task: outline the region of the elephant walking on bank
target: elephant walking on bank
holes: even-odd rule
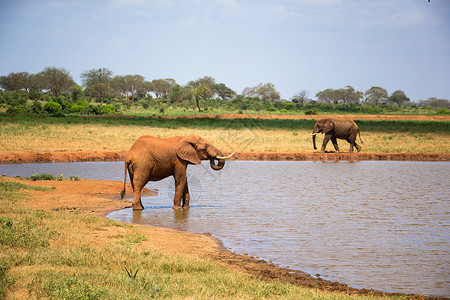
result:
[[[192,164],[200,164],[202,160],[210,160],[210,165],[213,170],[221,170],[225,164],[225,159],[232,156],[224,157],[221,151],[216,148],[205,139],[196,135],[165,138],[158,138],[147,135],[138,138],[128,151],[125,162],[125,172],[124,187],[121,193],[121,198],[125,197],[126,189],[126,176],[128,171],[134,195],[132,204],[133,210],[140,210],[144,209],[141,200],[141,189],[150,181],[157,181],[173,175],[175,182],[174,209],[189,208],[189,201],[190,199],[186,173],[187,165]]]
[[[316,144],[315,138],[318,133],[325,133],[321,149],[321,153],[325,151],[326,146],[330,139],[332,142],[336,151],[339,152],[339,147],[337,143],[337,139],[343,139],[347,141],[350,145],[349,153],[352,153],[355,146],[357,151],[361,151],[362,147],[356,143],[356,138],[358,133],[361,144],[364,142],[361,139],[359,128],[353,120],[349,119],[336,119],[326,118],[324,119],[319,119],[315,124],[312,134],[313,143],[314,149],[317,149]]]

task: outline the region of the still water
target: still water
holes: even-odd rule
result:
[[[211,170],[207,163],[197,166],[189,166],[189,183],[191,194],[191,210],[175,211],[171,209],[174,185],[172,178],[148,184],[147,187],[159,190],[159,196],[142,198],[146,210],[139,213],[128,209],[113,212],[107,216],[116,220],[164,227],[198,233],[210,233],[221,240],[225,246],[241,254],[246,253],[294,269],[299,269],[314,275],[319,274],[322,278],[344,282],[353,287],[440,296],[450,296],[450,191],[449,183],[450,162],[391,162],[387,161],[337,162],[287,162],[229,161],[223,170],[218,172]],[[34,173],[46,172],[93,179],[123,180],[123,162],[118,162],[0,165],[0,174],[28,176]]]

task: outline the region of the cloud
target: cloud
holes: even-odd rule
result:
[[[397,25],[403,27],[413,27],[419,25],[423,23],[425,19],[424,13],[416,9],[411,9],[405,12],[396,14],[392,16],[391,17],[391,22],[395,25]]]
[[[217,2],[218,4],[227,8],[234,9],[238,8],[238,4],[237,3],[235,0],[217,0]]]

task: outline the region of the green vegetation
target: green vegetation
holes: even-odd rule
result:
[[[265,282],[230,270],[222,265],[206,259],[202,259],[167,255],[148,246],[141,246],[147,237],[140,227],[115,222],[105,218],[85,216],[78,212],[58,211],[46,212],[30,209],[21,205],[25,196],[22,191],[36,188],[20,183],[0,179],[0,299],[12,298],[17,299],[147,299],[151,298],[202,299],[345,299],[381,299],[373,297],[351,296],[343,294],[325,292],[277,282]],[[111,234],[115,231],[121,234]],[[102,240],[98,242],[100,235]]]
[[[40,114],[63,115],[69,114],[94,115],[106,114],[181,115],[197,113],[245,113],[310,114],[330,113],[383,114],[389,113],[402,114],[449,114],[450,103],[448,99],[429,98],[413,104],[402,90],[393,91],[391,95],[381,87],[371,87],[365,92],[358,91],[349,85],[344,88],[336,89],[329,88],[317,93],[314,101],[307,96],[308,92],[303,89],[290,99],[281,99],[280,94],[272,83],[261,83],[253,87],[247,87],[239,94],[222,83],[216,83],[214,78],[207,76],[189,82],[184,86],[178,85],[174,79],[155,79],[147,82],[142,75],[119,75],[113,76],[113,72],[105,68],[94,69],[81,73],[82,86],[77,85],[67,70],[53,67],[48,67],[38,74],[30,74],[26,72],[14,73],[0,77],[0,108],[11,114]]]
[[[187,119],[183,118],[140,117],[119,117],[83,118],[72,116],[68,116],[64,118],[60,118],[48,116],[9,116],[0,114],[0,124],[21,124],[27,127],[61,125],[65,125],[69,126],[79,124],[87,124],[109,126],[140,126],[173,129],[178,128],[203,129],[209,130],[220,129],[232,129],[236,130],[249,129],[276,130],[274,129],[293,130],[312,130],[315,120],[299,119],[252,119],[248,118],[238,119],[230,119],[212,118],[208,117]],[[397,133],[415,132],[450,133],[450,122],[446,121],[437,122],[435,121],[423,121],[359,120],[355,119],[362,131],[399,132]]]

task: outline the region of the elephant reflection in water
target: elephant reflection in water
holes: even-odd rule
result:
[[[121,198],[125,197],[126,189],[126,176],[128,171],[133,191],[133,200],[132,204],[133,210],[140,210],[144,209],[141,200],[141,189],[150,181],[158,181],[170,176],[173,176],[175,180],[174,209],[189,208],[189,202],[190,198],[186,173],[187,165],[192,164],[200,164],[202,160],[210,160],[210,165],[213,170],[221,170],[225,164],[225,159],[229,158],[234,154],[225,157],[221,151],[216,148],[204,138],[196,135],[165,138],[158,138],[147,135],[137,139],[128,152],[125,161],[125,172],[124,187],[121,193]]]
[[[336,151],[339,152],[339,147],[336,139],[343,139],[347,141],[350,145],[349,153],[352,153],[355,146],[358,152],[360,152],[363,146],[356,144],[356,138],[358,134],[361,144],[364,142],[361,139],[359,128],[353,120],[349,119],[336,119],[326,118],[324,119],[319,119],[315,124],[312,134],[313,143],[314,149],[317,149],[315,140],[318,133],[323,133],[325,134],[320,152],[325,152],[326,146],[330,139],[332,142]]]

